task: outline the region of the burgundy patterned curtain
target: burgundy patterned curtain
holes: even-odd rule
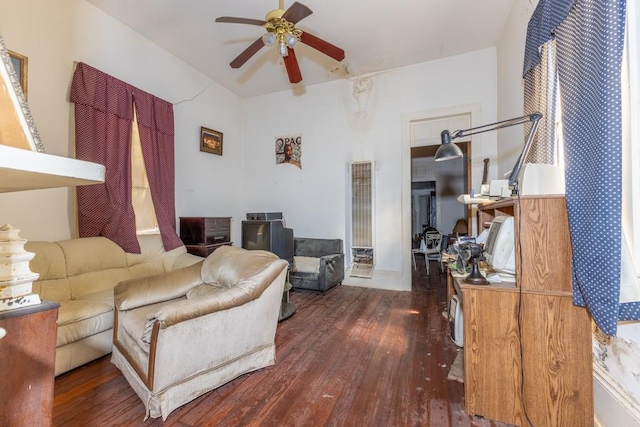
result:
[[[141,253],[136,234],[135,217],[131,197],[131,132],[135,97],[144,157],[157,217],[165,249],[170,250],[182,244],[176,233],[175,226],[173,140],[173,114],[172,105],[83,63],[78,63],[73,78],[70,97],[75,106],[76,158],[102,164],[106,167],[105,183],[95,185],[77,187],[78,223],[80,237],[103,236],[113,240],[128,253]]]

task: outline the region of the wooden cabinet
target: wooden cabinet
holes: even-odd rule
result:
[[[7,427],[22,426],[48,426],[52,424],[52,418],[54,391],[54,375],[58,308],[59,304],[46,301],[39,305],[0,312],[0,327],[6,329],[6,335],[0,341],[0,374],[2,381],[0,388],[0,424]]]
[[[232,245],[230,237],[231,229],[231,217],[180,217],[180,237],[186,247],[188,252],[200,256],[206,257],[222,245]]]
[[[590,318],[586,309],[572,305],[571,266],[571,246],[565,200],[562,196],[521,196],[481,206],[479,214],[480,224],[491,221],[496,215],[514,215],[516,252],[516,283],[491,285],[467,285],[459,278],[457,284],[463,295],[464,339],[465,404],[467,413],[517,425],[529,425],[528,417],[534,426],[593,426],[593,400],[591,335]]]

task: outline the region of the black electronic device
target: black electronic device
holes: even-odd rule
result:
[[[246,215],[246,219],[249,220],[282,220],[283,216],[282,212],[258,212],[254,213],[247,213]]]
[[[472,264],[472,269],[469,275],[467,275],[463,281],[466,283],[477,285],[485,285],[489,283],[485,277],[481,273],[478,265],[479,261],[484,260],[483,253],[483,246],[479,244],[474,242],[475,243],[466,243],[462,245],[465,251],[469,251],[469,258]]]
[[[269,221],[267,220],[248,220],[242,222],[242,247],[251,250],[264,250],[272,252],[282,259],[293,262],[293,230],[289,228],[285,228],[282,221],[278,220]]]

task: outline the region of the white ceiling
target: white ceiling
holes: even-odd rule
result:
[[[296,94],[303,93],[305,87],[337,79],[354,77],[468,52],[496,45],[504,27],[514,0],[395,0],[391,1],[369,0],[300,0],[314,12],[299,22],[297,27],[344,49],[347,57],[339,63],[302,43],[295,48],[303,80],[295,86],[289,83],[285,69],[274,47],[264,47],[239,69],[232,69],[228,64],[247,47],[264,33],[263,28],[252,25],[213,22],[220,16],[230,16],[263,20],[267,12],[278,8],[278,0],[112,0],[86,0],[235,93],[244,98],[293,89]],[[285,0],[285,10],[293,4],[293,0]]]

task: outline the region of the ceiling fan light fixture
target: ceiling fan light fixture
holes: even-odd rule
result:
[[[294,35],[289,32],[288,32],[284,34],[284,40],[288,46],[292,48],[296,45],[297,41],[297,39]]]
[[[273,45],[276,39],[276,38],[275,34],[271,33],[266,33],[262,36],[262,40],[265,46],[270,47]]]
[[[280,42],[279,45],[279,52],[282,57],[284,57],[288,56],[288,48],[286,43],[284,42]]]

